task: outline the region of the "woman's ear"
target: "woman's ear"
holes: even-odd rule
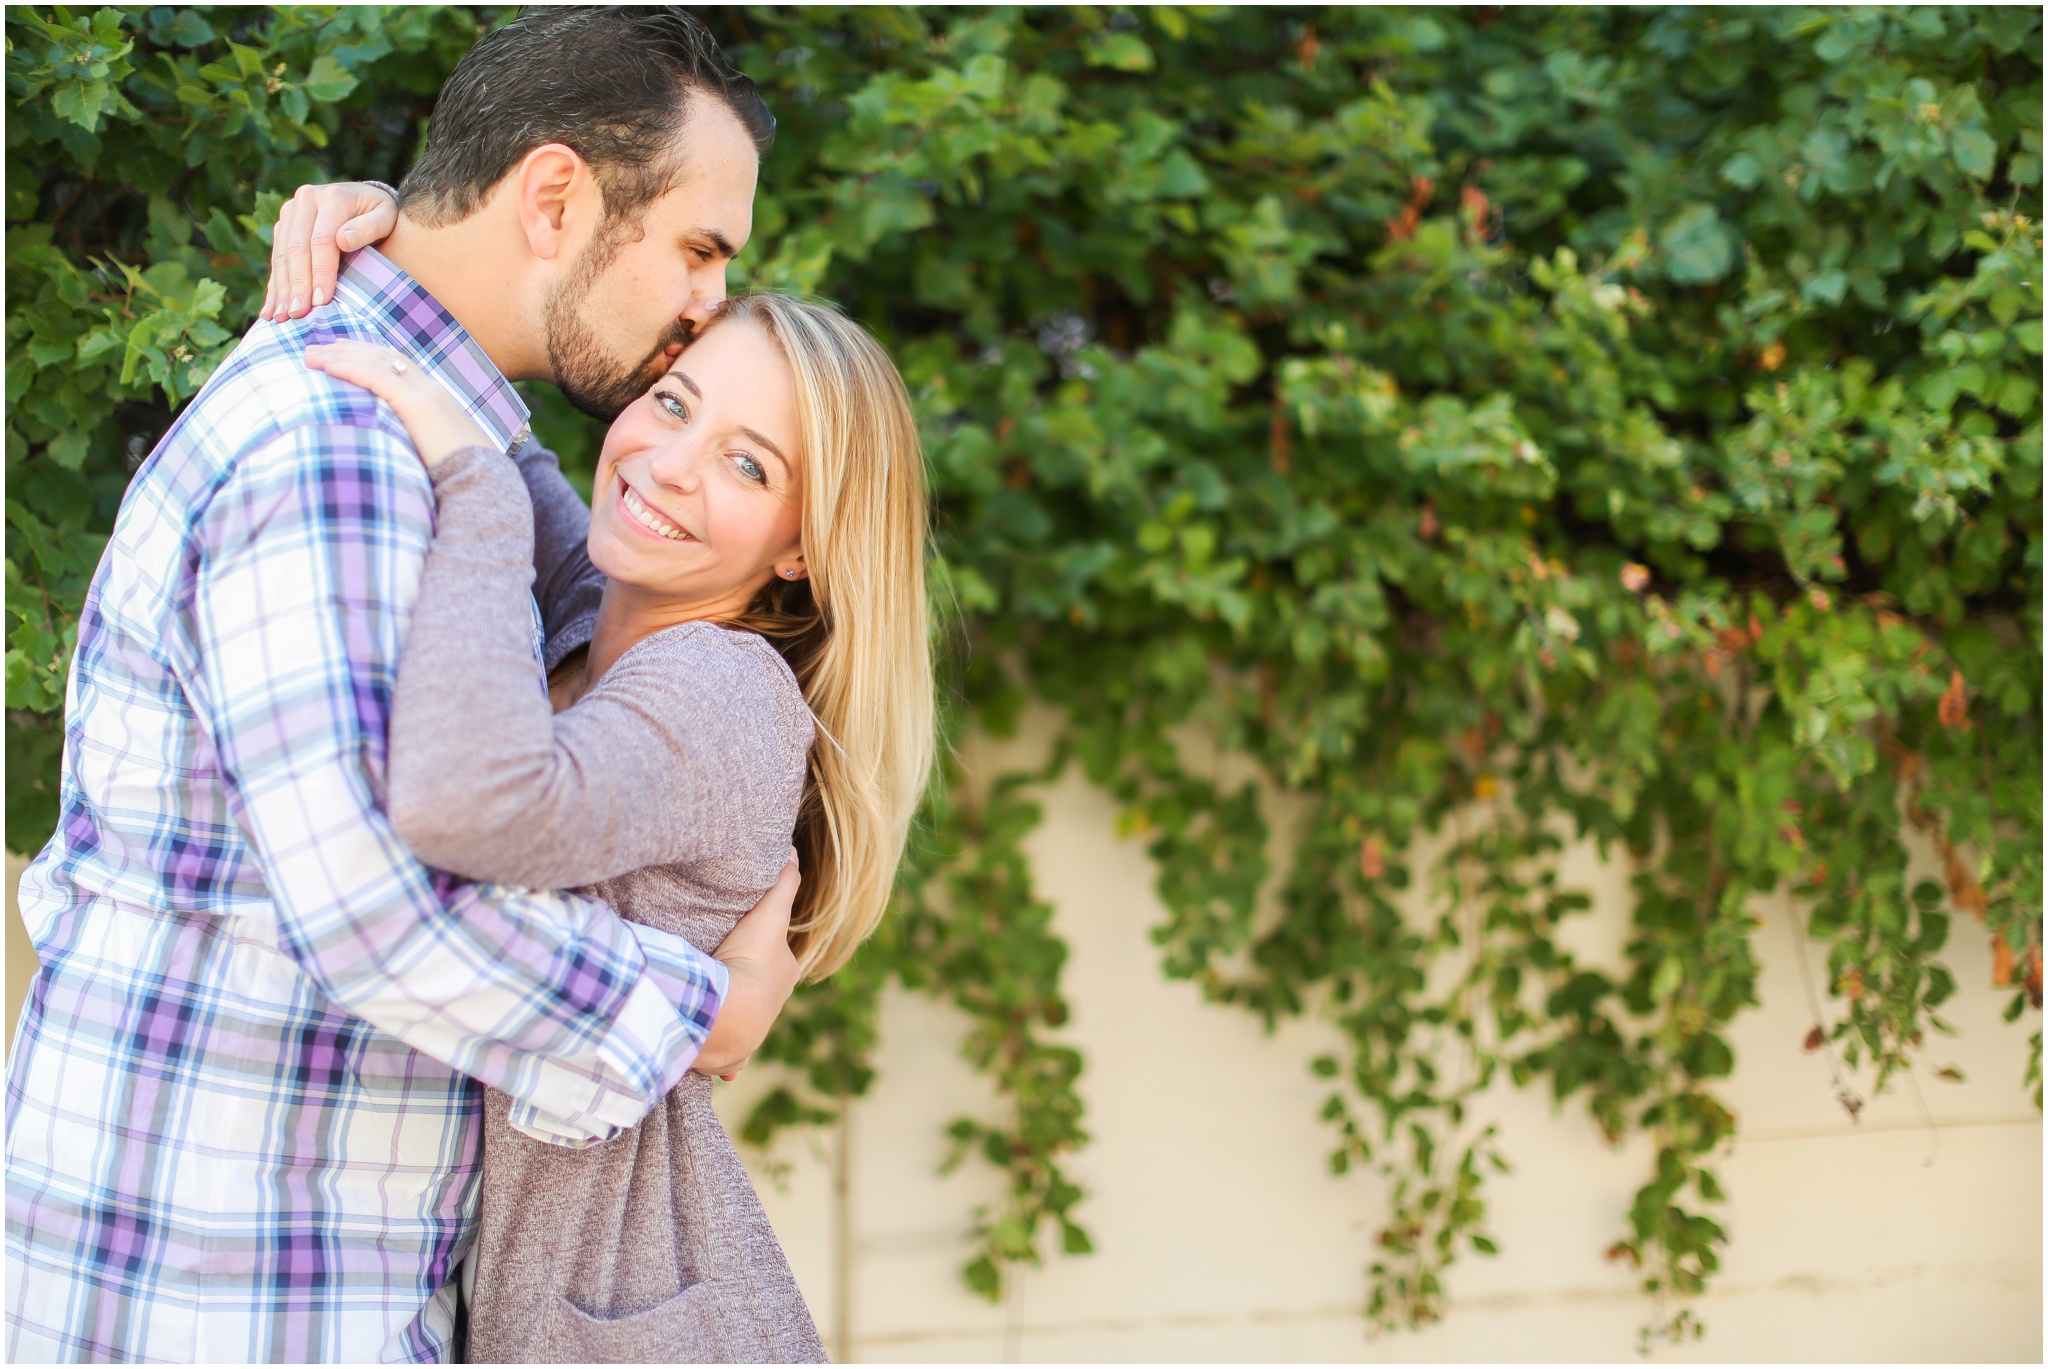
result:
[[[791,581],[807,578],[808,571],[801,557],[778,562],[773,566],[775,578]]]

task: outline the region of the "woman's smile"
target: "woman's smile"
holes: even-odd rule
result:
[[[699,540],[672,520],[661,514],[643,500],[625,481],[620,479],[619,509],[627,520],[652,536],[679,542],[691,542]]]

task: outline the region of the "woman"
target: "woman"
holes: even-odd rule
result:
[[[825,975],[845,961],[880,916],[930,760],[932,703],[923,582],[924,495],[916,430],[899,376],[869,335],[829,309],[777,296],[735,298],[608,431],[586,511],[547,451],[529,443],[513,461],[491,448],[443,388],[391,351],[351,341],[307,350],[307,363],[386,399],[411,434],[436,488],[437,525],[394,692],[388,802],[397,832],[429,864],[470,878],[541,887],[589,886],[623,914],[713,948],[774,881],[795,843],[803,873],[791,941],[807,978]],[[476,1361],[822,1360],[824,1350],[745,1172],[710,1105],[710,1079],[691,1074],[633,1131],[581,1151],[529,1139],[504,1094],[489,1095],[467,1357]],[[535,663],[530,584],[550,629],[547,681]]]

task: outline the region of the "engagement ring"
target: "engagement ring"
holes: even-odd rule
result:
[[[391,369],[394,374],[404,375],[408,369],[407,363],[403,361],[395,361],[391,363]]]

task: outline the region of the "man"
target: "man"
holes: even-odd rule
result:
[[[425,870],[395,839],[381,809],[390,688],[432,529],[431,487],[390,410],[302,365],[303,346],[343,336],[384,342],[439,379],[507,449],[523,438],[527,415],[510,381],[547,378],[589,411],[609,414],[645,389],[656,362],[722,299],[725,263],[749,236],[755,171],[774,127],[758,96],[693,19],[666,9],[535,10],[481,41],[449,81],[388,247],[355,255],[322,308],[253,328],[136,474],[86,599],[69,686],[60,829],[21,881],[21,907],[42,959],[11,1064],[7,1121],[7,1344],[10,1360],[436,1361],[448,1358],[457,1308],[452,1273],[470,1241],[480,1083],[510,1093],[521,1129],[563,1145],[591,1144],[633,1125],[688,1068],[730,1072],[758,1045],[796,978],[785,939],[793,871],[713,959],[580,896],[466,884]]]

